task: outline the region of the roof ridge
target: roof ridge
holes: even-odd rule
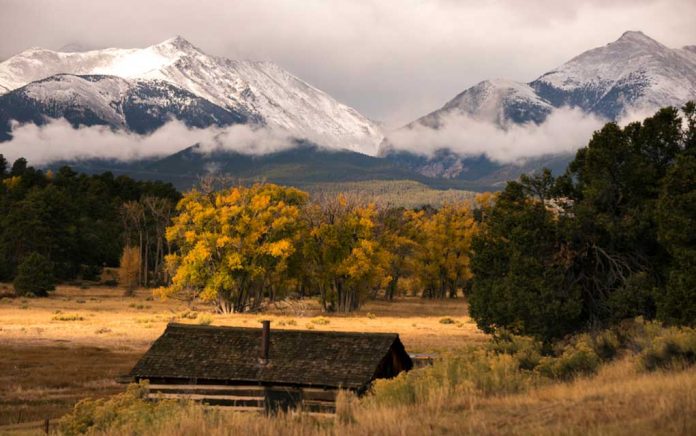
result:
[[[399,334],[395,332],[371,332],[349,331],[318,330],[298,329],[287,329],[271,328],[271,333],[284,332],[293,333],[322,334],[358,335],[389,336],[399,336]],[[171,327],[178,328],[189,328],[203,330],[226,330],[249,331],[261,331],[261,327],[222,326],[204,325],[171,322],[167,324],[167,330]]]

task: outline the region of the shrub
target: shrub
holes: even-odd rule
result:
[[[615,358],[623,344],[621,342],[617,333],[613,330],[606,330],[598,333],[591,338],[591,345],[596,354],[603,360],[610,360]]]
[[[198,315],[198,312],[194,311],[186,310],[178,314],[175,318],[188,319],[193,319],[191,320],[197,319]]]
[[[17,295],[47,296],[49,291],[55,290],[55,279],[53,275],[53,264],[45,257],[37,253],[33,253],[24,258],[18,267],[16,276],[13,283]]]
[[[581,335],[577,342],[564,347],[561,355],[557,357],[542,357],[536,369],[538,373],[547,377],[566,380],[570,379],[579,375],[587,375],[596,372],[601,363],[601,359],[593,349],[586,335]]]
[[[183,404],[178,402],[164,400],[158,401],[147,401],[147,383],[129,385],[127,391],[107,399],[86,399],[77,403],[71,412],[61,418],[58,424],[60,434],[71,435],[99,432],[108,430],[117,434],[120,427],[128,427],[130,434],[145,434],[152,425],[167,419],[183,408]]]
[[[448,317],[446,317],[439,320],[440,325],[441,324],[455,324],[455,322],[452,318]]]
[[[496,334],[488,347],[491,351],[501,354],[509,354],[515,358],[520,369],[532,370],[540,363],[543,345],[539,340],[529,337],[514,335],[507,330],[501,329]]]
[[[536,377],[533,373],[519,370],[517,361],[510,355],[493,353],[483,349],[470,348],[460,354],[435,361],[432,366],[401,373],[394,379],[376,381],[373,386],[371,400],[379,404],[416,404],[441,395],[456,392],[467,392],[488,395],[504,393],[521,392],[533,384]]]
[[[209,325],[212,323],[213,319],[211,315],[203,313],[204,314],[199,314],[197,318],[197,323],[200,325]]]
[[[327,325],[330,323],[330,319],[329,319],[325,317],[318,317],[311,320],[312,323],[318,325]]]
[[[672,327],[664,331],[662,335],[655,337],[650,345],[643,350],[640,356],[640,363],[643,368],[650,371],[662,368],[679,368],[692,364],[696,362],[696,330],[689,328],[676,328]]]
[[[78,314],[58,314],[60,315],[56,315],[51,319],[58,321],[82,321],[86,318]]]
[[[81,273],[82,279],[90,281],[98,281],[102,273],[102,267],[95,265],[83,265],[81,268]]]

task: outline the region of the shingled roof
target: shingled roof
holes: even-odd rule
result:
[[[363,389],[374,379],[379,377],[385,366],[392,367],[394,358],[405,371],[412,367],[412,363],[396,333],[358,333],[290,330],[272,330],[270,336],[270,358],[268,364],[259,364],[261,329],[248,328],[204,326],[181,324],[169,324],[162,336],[155,341],[151,347],[130,372],[130,376],[135,379],[159,379],[189,381],[194,379],[196,383],[208,383],[312,386],[328,388]]]

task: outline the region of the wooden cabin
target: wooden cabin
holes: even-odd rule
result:
[[[365,393],[374,379],[394,377],[402,371],[411,370],[413,363],[396,333],[361,333],[270,329],[270,322],[264,321],[261,329],[249,328],[205,326],[182,324],[169,324],[162,336],[158,338],[131,371],[128,377],[130,381],[148,380],[151,398],[187,398],[214,405],[229,406],[241,410],[273,410],[297,408],[313,412],[334,412],[336,395],[339,389],[351,390],[359,395]]]

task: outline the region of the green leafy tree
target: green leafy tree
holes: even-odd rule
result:
[[[47,296],[49,291],[55,290],[55,280],[53,274],[53,264],[45,257],[37,253],[32,253],[23,259],[18,268],[16,276],[13,283],[17,295]]]

